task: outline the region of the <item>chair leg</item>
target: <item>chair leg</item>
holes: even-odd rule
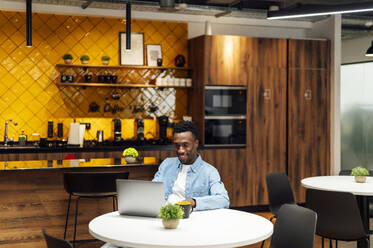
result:
[[[322,248],[324,248],[324,237],[321,237]]]
[[[336,244],[335,242],[336,245],[335,248],[338,248],[338,240],[336,240]]]
[[[333,248],[332,245],[332,239],[329,239],[329,248]]]
[[[65,224],[64,235],[64,239],[66,239],[67,228],[68,222],[69,214],[71,199],[71,194],[69,194],[69,197],[67,211]]]
[[[112,197],[113,205],[113,211],[115,211],[116,210],[115,205],[115,196]]]
[[[263,240],[260,247],[261,248],[265,247],[264,246],[265,240]]]
[[[77,197],[76,199],[76,203],[75,216],[74,231],[73,241],[72,244],[73,242],[73,247],[75,248],[76,234],[77,219],[78,215],[78,206],[80,197]]]

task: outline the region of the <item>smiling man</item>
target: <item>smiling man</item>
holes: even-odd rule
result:
[[[174,203],[185,200],[191,202],[195,210],[202,210],[222,208],[229,208],[229,198],[227,192],[216,168],[202,160],[201,156],[196,152],[199,144],[197,127],[192,122],[188,121],[181,121],[175,125],[173,142],[176,150],[177,157],[167,158],[163,161],[154,177],[153,181],[159,182],[163,182],[165,186],[165,197],[168,203]]]

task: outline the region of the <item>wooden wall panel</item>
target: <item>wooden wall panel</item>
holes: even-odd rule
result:
[[[313,69],[320,68],[328,68],[330,61],[330,51],[329,47],[331,43],[325,40],[289,40],[288,46],[289,48],[289,56],[288,58],[289,68],[310,68],[308,69],[315,68]]]
[[[228,192],[230,199],[230,206],[245,206],[249,205],[250,190],[248,182],[248,176],[246,158],[245,153],[246,153],[245,149],[225,149],[213,150],[208,149],[199,151],[203,160],[209,163],[215,167],[219,172],[222,180]]]
[[[257,205],[268,204],[267,191],[265,178],[268,173],[275,172],[286,172],[286,116],[287,112],[286,97],[286,69],[270,68],[251,68],[249,70],[251,77],[248,87],[248,105],[247,128],[248,132],[247,141],[247,161],[249,169],[249,186],[251,195],[250,204]]]
[[[288,126],[289,132],[288,153],[289,159],[288,163],[289,173],[289,177],[295,192],[295,197],[298,202],[305,202],[305,190],[301,185],[301,179],[312,176],[328,175],[330,170],[330,134],[329,130],[330,126],[329,121],[329,88],[328,71],[323,68],[318,70],[289,70],[289,122]]]

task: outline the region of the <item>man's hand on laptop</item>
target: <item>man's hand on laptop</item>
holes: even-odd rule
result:
[[[187,201],[191,203],[193,208],[197,207],[196,206],[196,203],[194,199],[193,198],[189,198],[184,201]]]

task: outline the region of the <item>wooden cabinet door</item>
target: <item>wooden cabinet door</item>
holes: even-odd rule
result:
[[[308,69],[289,69],[288,112],[288,173],[295,195],[296,201],[301,202],[305,202],[305,190],[301,185],[301,179],[312,176],[328,175],[330,169],[329,162],[329,142],[330,138],[329,129],[329,88],[328,71],[324,69],[306,70]]]
[[[266,181],[265,178],[268,173],[275,172],[286,172],[286,73],[286,69],[272,68],[249,68],[250,78],[248,88],[248,96],[247,139],[247,156],[246,158],[248,166],[249,187],[251,195],[250,204],[257,205],[268,204]]]
[[[246,86],[247,82],[247,69],[248,60],[252,57],[250,49],[252,46],[251,44],[256,38],[251,38],[239,36],[207,36],[205,48],[206,49],[204,54],[207,56],[207,76],[205,84],[210,85],[241,85]]]

